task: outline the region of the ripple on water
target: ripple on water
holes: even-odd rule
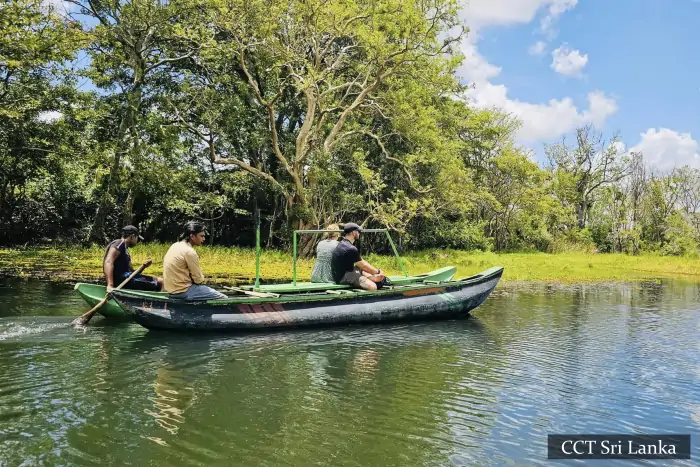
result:
[[[75,309],[57,310],[62,297],[52,298],[56,318],[38,315],[34,307],[29,315],[0,317],[0,454],[0,464],[141,465],[422,465],[569,465],[546,460],[547,433],[697,432],[700,425],[700,390],[696,383],[700,370],[696,338],[700,323],[697,285],[650,284],[639,287],[621,285],[532,288],[498,291],[476,312],[476,318],[463,321],[341,328],[244,335],[187,335],[148,332],[136,324],[108,324],[96,318],[86,329],[76,330],[68,325],[77,314]],[[681,460],[673,465],[691,465]]]

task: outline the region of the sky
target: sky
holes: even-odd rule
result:
[[[532,150],[537,161],[544,161],[544,143],[559,142],[564,135],[571,144],[573,132],[577,126],[591,124],[609,140],[618,132],[627,151],[642,151],[649,167],[664,172],[683,165],[700,168],[700,53],[697,49],[700,44],[700,0],[461,0],[463,7],[461,17],[471,30],[460,46],[466,58],[459,72],[460,80],[475,87],[467,93],[473,105],[482,108],[498,107],[516,116],[523,122],[517,136],[518,143]]]

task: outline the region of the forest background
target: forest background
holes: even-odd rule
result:
[[[465,59],[457,45],[469,32],[459,21],[459,3],[452,0],[69,0],[70,10],[60,11],[37,0],[14,0],[0,5],[0,243],[12,251],[71,248],[101,248],[127,224],[138,225],[149,242],[172,243],[186,220],[197,219],[208,225],[208,244],[243,247],[255,245],[254,210],[261,209],[263,247],[289,251],[294,228],[319,229],[331,223],[353,221],[370,228],[388,228],[402,253],[453,250],[492,252],[564,252],[644,254],[697,258],[700,241],[700,170],[680,166],[666,173],[650,170],[642,153],[627,153],[620,135],[602,135],[589,125],[575,129],[574,136],[544,147],[547,163],[535,163],[531,149],[516,144],[515,134],[522,122],[498,109],[476,109],[465,96],[469,83],[460,83],[455,72]],[[365,236],[362,246],[378,253],[392,253],[382,236]],[[300,244],[302,256],[311,256],[316,238],[307,235]]]

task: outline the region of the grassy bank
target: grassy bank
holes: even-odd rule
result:
[[[449,265],[458,267],[457,277],[463,277],[497,265],[505,267],[503,281],[544,281],[571,283],[681,276],[700,276],[700,261],[687,258],[652,256],[631,256],[615,254],[601,254],[567,253],[560,254],[528,253],[502,254],[440,250],[409,253],[402,257],[409,274],[418,274]],[[31,277],[60,281],[102,281],[102,264],[103,248],[71,248],[67,249],[40,249],[26,250],[0,249],[0,276]],[[216,247],[202,247],[198,249],[204,273],[212,283],[248,283],[255,277],[255,252],[251,249]],[[264,251],[262,255],[261,275],[264,281],[276,282],[290,280],[292,275],[292,254],[279,251]],[[153,258],[153,264],[146,272],[152,275],[162,275],[162,259],[169,245],[159,244],[144,244],[131,249],[135,268],[148,257]],[[392,274],[402,274],[394,257],[370,255],[365,259]],[[298,280],[308,280],[315,261],[311,260],[298,260]]]

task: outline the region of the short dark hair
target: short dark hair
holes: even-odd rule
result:
[[[184,229],[179,238],[179,240],[184,240],[189,239],[189,235],[195,235],[206,230],[204,225],[197,221],[190,221],[185,224]]]
[[[143,238],[140,234],[138,228],[132,225],[128,225],[123,227],[122,232],[122,238],[126,238],[133,235],[137,236],[140,240],[143,240]]]

